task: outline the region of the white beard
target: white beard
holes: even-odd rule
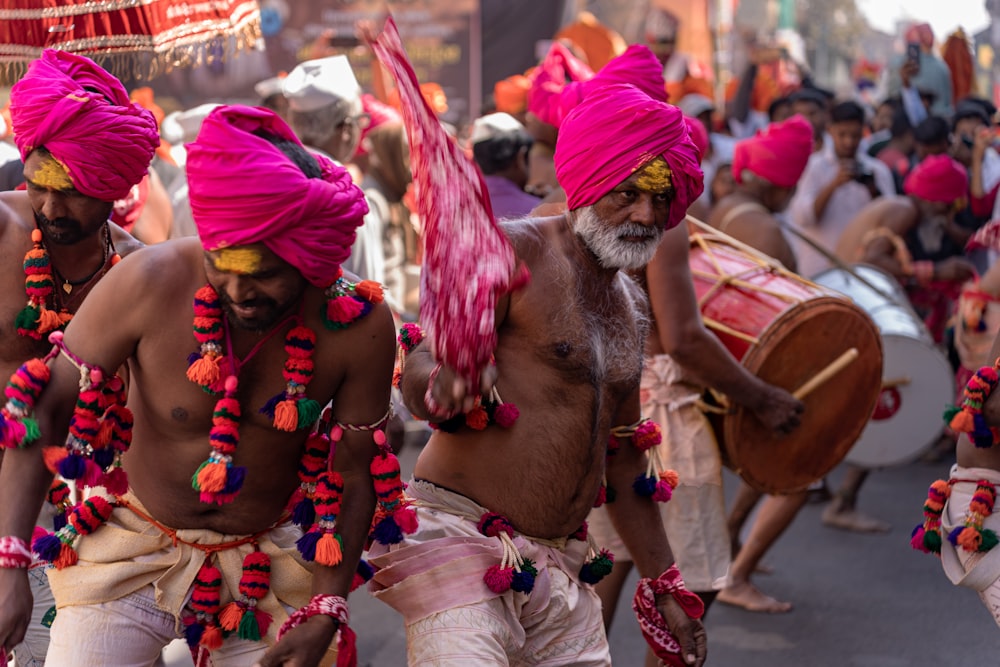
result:
[[[610,269],[638,269],[644,267],[653,257],[663,234],[663,230],[629,222],[613,228],[598,216],[591,205],[575,211],[573,230],[597,258],[602,267]],[[627,237],[646,237],[646,241],[641,243],[623,240]]]

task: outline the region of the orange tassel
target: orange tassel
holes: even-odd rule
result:
[[[383,289],[382,285],[375,281],[367,280],[363,280],[355,285],[355,293],[359,296],[374,304],[382,303],[384,299]]]
[[[59,554],[55,561],[53,561],[53,565],[59,570],[76,565],[78,561],[78,554],[70,545],[63,543],[60,548]]]
[[[222,611],[219,616],[219,623],[222,629],[231,632],[237,630],[243,615],[243,611],[235,601],[228,604]]]
[[[58,313],[43,306],[39,312],[39,323],[38,332],[44,334],[59,329],[63,323]]]
[[[68,456],[68,452],[64,447],[56,446],[47,446],[42,449],[43,458],[47,469],[53,474],[58,474],[58,466],[60,462]]]
[[[220,381],[221,372],[219,366],[218,357],[208,356],[202,356],[192,364],[187,370],[186,375],[189,380],[201,386],[210,386]]]
[[[675,470],[671,469],[667,469],[659,473],[659,477],[673,488],[677,487],[679,483],[679,478],[678,474]]]
[[[974,423],[972,414],[966,410],[962,410],[954,415],[949,425],[955,431],[963,433],[971,433],[974,429]]]
[[[225,488],[226,480],[226,464],[219,462],[214,462],[206,464],[198,473],[197,478],[200,492],[219,493]]]
[[[298,422],[298,411],[295,400],[289,399],[285,399],[276,405],[273,423],[274,427],[279,430],[289,432],[293,432],[297,430]]]
[[[979,531],[972,527],[965,527],[959,534],[957,540],[958,544],[964,548],[967,552],[976,552],[981,544],[982,537]]]
[[[224,639],[220,628],[214,624],[206,625],[200,641],[200,645],[211,651],[221,648]]]
[[[332,567],[338,565],[342,560],[342,552],[340,543],[332,533],[325,533],[319,540],[316,547],[315,563],[326,566]]]
[[[93,449],[102,449],[106,447],[110,444],[113,433],[114,423],[112,419],[104,419],[101,423],[100,427],[92,445]]]

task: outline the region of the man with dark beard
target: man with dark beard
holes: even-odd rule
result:
[[[702,665],[706,647],[699,600],[683,587],[653,499],[668,496],[670,483],[651,470],[645,454],[655,429],[640,418],[639,384],[648,307],[642,292],[621,270],[643,267],[654,254],[665,230],[678,225],[703,187],[697,152],[679,110],[620,83],[593,91],[562,122],[555,154],[556,173],[568,197],[566,215],[509,221],[504,228],[532,278],[526,287],[500,299],[496,312],[495,368],[483,369],[486,387],[469,387],[433,356],[433,341],[425,340],[408,352],[402,376],[404,397],[413,413],[439,424],[417,462],[406,496],[417,509],[419,529],[397,546],[372,549],[374,595],[402,613],[407,625],[409,665],[466,665],[542,664],[551,665],[610,665],[610,656],[598,598],[591,585],[610,569],[610,556],[589,543],[584,522],[594,503],[618,491],[609,513],[643,577],[636,600],[641,626],[660,657],[674,664]]]
[[[184,636],[201,665],[210,657],[214,665],[318,665],[340,630],[342,651],[351,648],[346,599],[377,503],[369,468],[381,470],[381,484],[394,480],[384,435],[395,346],[391,318],[377,285],[356,282],[340,270],[366,210],[363,194],[343,168],[304,149],[288,126],[269,109],[219,106],[206,118],[197,140],[188,146],[187,176],[200,239],[182,239],[151,246],[123,261],[93,292],[56,345],[49,383],[40,392],[35,413],[44,444],[67,443],[68,455],[98,466],[99,437],[80,429],[89,394],[106,393],[112,370],[128,365],[131,448],[121,461],[127,481],[110,473],[81,477],[87,501],[73,511],[68,529],[34,539],[32,549],[43,555],[55,541],[50,579],[58,607],[48,659],[59,666],[153,664],[165,644]],[[17,563],[50,480],[51,450],[34,444],[9,450],[0,478],[0,563]],[[0,568],[0,645],[9,647],[23,636],[31,599],[23,571]],[[333,400],[331,439],[313,429],[323,405]],[[126,421],[119,407],[115,430]],[[309,529],[301,535],[291,521]]]
[[[11,92],[12,123],[23,164],[26,190],[0,193],[0,295],[0,377],[7,378],[21,363],[48,351],[47,335],[64,326],[96,284],[119,258],[141,247],[137,241],[109,220],[114,201],[123,197],[143,178],[159,140],[153,114],[132,103],[121,83],[90,60],[66,52],[48,51],[28,71]],[[49,634],[41,620],[54,604],[43,565],[37,563],[28,572],[36,605],[25,641],[15,650],[19,664],[44,664]],[[54,508],[46,503],[38,524],[51,530]]]

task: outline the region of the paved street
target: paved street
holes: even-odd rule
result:
[[[764,562],[776,572],[756,579],[763,591],[796,603],[792,613],[774,616],[749,613],[719,604],[713,607],[707,619],[711,667],[889,667],[995,665],[1000,644],[1000,630],[972,591],[956,589],[946,580],[936,558],[909,549],[909,532],[921,517],[921,507],[929,482],[947,474],[949,464],[914,464],[873,474],[861,494],[861,508],[893,523],[892,533],[867,537],[823,528],[819,519],[821,506],[808,505]],[[359,635],[359,664],[374,667],[400,667],[405,665],[405,640],[399,616],[360,591],[352,596],[352,622]],[[615,665],[641,666],[645,647],[628,605],[630,601],[623,599],[610,637]],[[402,454],[404,471],[411,467],[417,450],[413,447]],[[727,493],[735,490],[735,478],[727,474]],[[841,473],[837,469],[831,478],[836,484]]]

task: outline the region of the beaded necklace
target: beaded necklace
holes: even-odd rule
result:
[[[23,264],[25,276],[25,291],[28,299],[27,304],[17,316],[15,323],[18,334],[39,341],[50,332],[63,329],[72,318],[69,308],[73,300],[62,302],[57,310],[54,271],[50,256],[44,245],[42,231],[36,227],[31,233],[33,248],[26,253]],[[84,281],[74,283],[67,280],[63,280],[63,288],[69,296],[75,287],[79,287],[78,296],[83,293],[90,284],[104,275],[108,269],[122,259],[114,249],[107,226],[105,226],[106,241],[103,261],[100,267]]]

